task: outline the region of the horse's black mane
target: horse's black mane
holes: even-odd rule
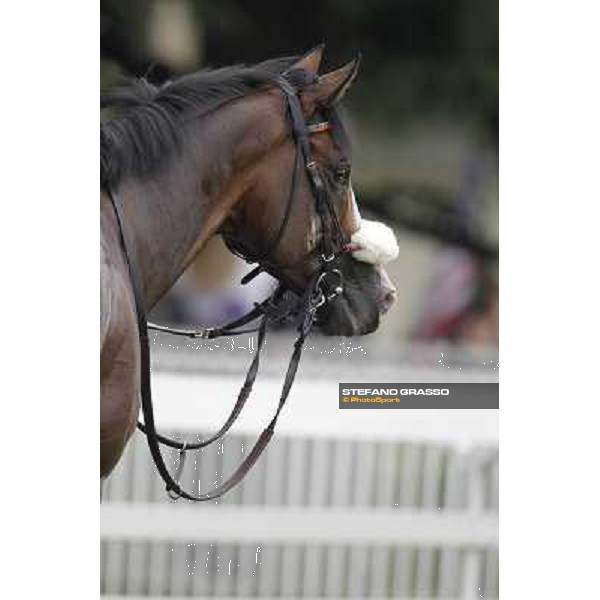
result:
[[[127,176],[143,177],[155,171],[177,153],[188,129],[185,120],[191,115],[199,116],[216,108],[227,101],[247,95],[272,83],[274,79],[295,62],[297,57],[270,60],[251,67],[237,66],[196,72],[156,87],[144,79],[134,79],[101,96],[101,108],[118,111],[119,116],[102,122],[100,131],[101,173],[101,190],[113,189]]]

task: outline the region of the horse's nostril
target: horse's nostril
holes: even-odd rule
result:
[[[397,292],[394,288],[385,292],[381,297],[379,302],[379,306],[381,314],[384,314],[390,309],[397,299]]]

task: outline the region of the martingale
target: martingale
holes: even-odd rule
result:
[[[338,255],[348,251],[349,241],[340,224],[311,155],[309,140],[310,130],[304,118],[296,90],[284,74],[275,81],[286,97],[296,146],[296,160],[286,215],[289,214],[300,169],[304,168],[308,176],[322,228],[320,243],[320,266],[305,291],[290,303],[281,284],[270,298],[243,317],[222,327],[194,331],[174,329],[148,324],[144,310],[140,280],[123,232],[121,215],[114,194],[109,194],[117,218],[121,244],[133,286],[138,326],[141,358],[141,387],[143,422],[137,426],[146,436],[154,463],[166,486],[167,493],[173,498],[183,498],[193,501],[209,501],[219,497],[239,483],[256,462],[272,438],[278,418],[291,390],[306,338],[312,329],[317,309],[343,292],[343,279],[340,270],[333,266]],[[168,438],[156,432],[151,392],[148,329],[155,329],[189,337],[210,339],[224,335],[234,335],[251,331],[258,331],[257,349],[236,403],[227,421],[218,432],[206,440],[189,444]],[[268,322],[282,320],[291,316],[298,320],[298,334],[286,374],[277,410],[246,458],[229,478],[213,491],[196,495],[183,490],[179,484],[187,451],[200,449],[222,437],[232,426],[249,396],[258,371],[260,352],[264,342]],[[176,475],[171,475],[160,450],[160,444],[179,450],[180,458]],[[285,281],[275,266],[237,245],[234,249],[247,260],[255,260],[262,269]],[[274,249],[280,241],[287,223],[286,217],[270,249]],[[238,329],[261,316],[260,325],[255,329]],[[327,215],[331,218],[333,229],[331,231]]]

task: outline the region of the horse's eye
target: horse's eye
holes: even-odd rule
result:
[[[351,168],[349,163],[343,161],[337,168],[335,174],[335,178],[338,183],[342,185],[348,185],[350,178],[350,174]]]

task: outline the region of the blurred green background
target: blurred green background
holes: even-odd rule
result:
[[[378,335],[391,340],[444,339],[462,343],[497,345],[498,293],[498,4],[496,0],[370,0],[305,0],[301,2],[221,0],[101,0],[101,87],[109,86],[123,76],[145,76],[155,83],[200,68],[257,62],[272,57],[303,53],[318,43],[326,42],[323,70],[341,65],[360,51],[364,59],[359,76],[345,102],[345,117],[354,145],[353,181],[364,215],[385,220],[397,230],[402,256],[388,268],[401,296]]]

